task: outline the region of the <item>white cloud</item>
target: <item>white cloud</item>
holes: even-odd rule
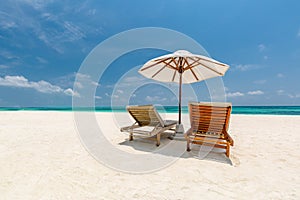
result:
[[[276,92],[278,95],[282,95],[286,92],[284,90],[280,89],[281,90],[277,90]]]
[[[75,82],[74,84],[77,88],[82,89],[83,87],[83,85],[79,82]]]
[[[264,84],[268,81],[264,80],[257,80],[252,83],[259,84]]]
[[[63,48],[56,42],[54,42],[58,40],[56,39],[51,39],[51,37],[47,35],[48,34],[41,30],[40,31],[37,27],[35,31],[37,35],[37,37],[49,47],[56,51],[57,52],[61,54],[65,53],[64,52]]]
[[[41,57],[36,57],[36,60],[39,62],[43,64],[47,64],[49,62],[47,60]]]
[[[6,30],[10,31],[11,39],[15,33],[20,33],[24,37],[28,31],[33,34],[31,38],[27,38],[29,43],[36,42],[36,38],[53,50],[61,54],[65,53],[70,48],[69,43],[73,46],[76,45],[80,49],[84,48],[86,41],[83,39],[89,36],[93,36],[103,34],[103,27],[105,24],[105,20],[99,24],[99,18],[103,13],[97,10],[87,1],[73,3],[65,7],[62,1],[48,0],[17,0],[16,3],[2,3],[2,8],[0,15],[0,28]],[[71,15],[81,16],[76,20],[69,20]],[[24,8],[34,9],[34,12],[24,12]],[[86,3],[86,5],[82,10],[77,8]],[[21,46],[22,44],[14,43],[15,46]],[[0,38],[4,36],[1,35]]]
[[[31,88],[33,88],[40,92],[45,93],[55,93],[64,92],[63,89],[58,86],[53,85],[50,83],[43,80],[36,82],[28,82],[28,80],[25,81],[27,81],[25,85],[27,85]]]
[[[244,96],[244,93],[239,92],[235,92],[231,93],[230,92],[226,94],[228,98],[229,97],[239,97]]]
[[[295,97],[296,98],[300,98],[300,94],[296,94]]]
[[[37,82],[31,81],[22,76],[5,76],[4,78],[0,77],[0,86],[14,87],[25,88],[30,88],[34,89],[39,92],[44,93],[52,94],[53,93],[62,93],[68,95],[79,95],[75,93],[74,93],[72,89],[70,88],[66,89],[62,89],[61,87],[54,85],[46,81],[42,80]]]
[[[266,48],[267,47],[263,44],[259,44],[258,47],[259,51],[261,52],[265,50]]]
[[[79,93],[78,93],[74,91],[70,88],[69,88],[65,90],[64,89],[64,93],[67,95],[71,96],[80,97]]]
[[[87,13],[89,14],[87,15],[95,15],[97,11],[96,9],[91,9],[90,10],[89,9]]]
[[[1,56],[7,59],[19,59],[19,57],[8,51],[4,50],[3,50],[1,51],[0,52],[0,56]]]
[[[235,69],[234,67],[235,70],[243,71],[247,71],[261,68],[261,66],[253,64],[247,64],[243,65],[242,64],[238,65],[235,65]]]
[[[29,84],[27,79],[22,76],[6,76],[3,78],[0,77],[0,85],[4,86],[8,86],[23,87],[29,87]]]
[[[141,82],[147,80],[147,79],[141,76],[132,76],[124,78],[124,82],[129,83]]]
[[[92,82],[91,80],[91,84],[98,87],[99,86],[101,85],[97,82],[93,81]]]
[[[155,96],[151,97],[153,96],[147,96],[145,99],[146,101],[151,102],[156,102],[154,101],[158,102],[165,101],[168,99],[164,97]]]
[[[40,10],[47,6],[47,4],[51,3],[54,1],[52,0],[19,0],[22,2],[26,3],[34,8],[34,9],[39,10]]]
[[[95,99],[102,99],[102,97],[100,96],[95,96]]]
[[[3,29],[8,29],[12,28],[17,27],[16,23],[12,21],[7,21],[1,20],[0,23],[0,27]]]
[[[300,98],[300,93],[298,93],[294,94],[296,93],[292,94],[287,92],[281,89],[276,91],[277,95],[284,96],[286,96],[292,99],[296,98]]]
[[[288,94],[287,96],[292,99],[296,98],[300,98],[300,94]]]
[[[56,21],[57,20],[57,16],[54,15],[50,13],[46,12],[45,13],[41,13],[41,17],[49,21]]]
[[[6,65],[0,65],[0,69],[6,69],[10,67]]]
[[[76,73],[75,76],[79,79],[90,79],[90,75],[80,73]]]
[[[118,93],[123,94],[124,92],[125,91],[118,89],[120,90],[117,90]]]
[[[92,80],[91,76],[86,74],[77,73],[76,75],[75,73],[76,78],[76,82],[75,80],[74,85],[80,89],[84,88],[85,87],[91,87],[91,85],[94,86],[99,86],[101,85],[97,82]]]
[[[283,78],[285,76],[281,73],[278,73],[277,76],[279,78]]]
[[[4,2],[0,5],[2,5],[2,8],[0,12],[0,27],[3,31],[3,29],[6,30],[11,31],[8,29],[18,28],[18,26],[16,22],[15,21],[15,17],[11,12],[6,9],[5,8],[5,2]]]
[[[246,94],[253,95],[260,95],[264,94],[264,92],[260,90],[255,90],[257,91],[250,91]]]
[[[141,83],[146,84],[151,82],[154,80],[148,79],[138,74],[134,75],[125,77],[118,82],[116,86],[118,87],[116,88],[121,88],[125,90],[127,90],[129,88],[133,88],[141,85]]]
[[[47,13],[42,16],[44,17],[46,21],[49,21],[54,24],[53,28],[48,28],[50,27],[45,28],[43,24],[41,22],[33,20],[32,18],[26,18],[27,24],[23,25],[25,29],[29,28],[33,29],[33,31],[38,39],[57,52],[61,54],[65,52],[66,43],[73,43],[86,37],[85,31],[84,27],[80,27],[72,22],[67,21],[63,21],[61,18],[57,18],[53,17],[51,13]]]
[[[64,40],[72,42],[78,40],[82,39],[82,38],[86,37],[86,36],[81,28],[77,26],[71,22],[65,21],[64,24],[65,31],[63,37],[64,35]]]
[[[300,39],[300,30],[299,28],[297,35],[297,37],[299,37]]]

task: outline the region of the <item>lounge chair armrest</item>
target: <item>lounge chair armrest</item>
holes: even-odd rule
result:
[[[179,122],[175,120],[163,120],[164,124],[164,128],[165,127],[173,125],[175,125]]]
[[[121,132],[125,132],[133,130],[135,128],[141,127],[139,125],[138,126],[136,121],[135,123],[130,126],[122,127],[120,129]]]
[[[228,140],[231,146],[235,145],[234,144],[234,142],[232,138],[226,130],[227,141]]]

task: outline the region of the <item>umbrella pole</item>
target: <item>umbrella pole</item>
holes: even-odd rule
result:
[[[180,78],[179,81],[179,118],[178,122],[179,122],[176,126],[176,133],[184,134],[182,133],[184,133],[184,129],[182,124],[181,123],[181,105],[182,93],[181,95],[182,91],[182,70],[180,70],[179,73]]]
[[[179,81],[179,124],[181,124],[181,105],[182,91],[182,73],[179,73],[180,78]]]

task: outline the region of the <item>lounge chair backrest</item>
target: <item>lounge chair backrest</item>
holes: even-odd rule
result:
[[[190,102],[192,103],[189,103],[189,110],[191,126],[192,132],[202,135],[206,135],[212,137],[223,138],[227,137],[227,133],[232,106],[231,103],[224,103],[202,102],[198,103],[194,102]]]
[[[127,106],[127,110],[140,126],[155,126],[158,124],[159,124],[164,127],[164,123],[162,119],[158,113],[153,105],[139,105],[137,106]]]

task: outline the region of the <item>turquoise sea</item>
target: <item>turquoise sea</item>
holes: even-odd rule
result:
[[[235,114],[252,114],[257,115],[255,114],[274,115],[300,115],[300,106],[233,106],[232,113]],[[115,108],[107,107],[96,107],[94,111],[94,109],[84,108],[73,109],[72,107],[0,107],[0,111],[74,111],[72,110],[81,111],[85,111],[108,112],[126,112],[126,109],[123,107],[113,107]],[[178,107],[176,106],[163,106],[159,107],[157,107],[158,112],[177,113],[178,111]],[[182,113],[188,113],[188,109],[187,106],[183,106],[182,109]]]

